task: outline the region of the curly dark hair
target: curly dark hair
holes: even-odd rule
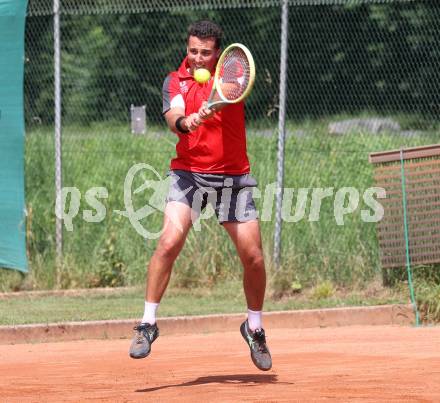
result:
[[[221,48],[221,43],[223,36],[223,30],[215,23],[209,20],[200,20],[191,24],[188,29],[187,38],[187,43],[190,36],[194,36],[201,39],[210,38],[215,38],[215,44],[216,48]]]

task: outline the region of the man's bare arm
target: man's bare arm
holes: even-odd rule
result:
[[[164,115],[168,126],[173,132],[178,133],[184,133],[185,130],[192,131],[196,130],[202,123],[201,116],[203,116],[203,120],[207,119],[213,115],[212,111],[206,108],[206,103],[204,103],[197,113],[193,113],[187,116],[185,116],[184,108],[174,107],[168,110]],[[179,120],[178,126],[183,129],[183,131],[176,127],[176,122]]]

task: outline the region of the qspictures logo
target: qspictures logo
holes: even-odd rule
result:
[[[260,199],[258,215],[260,221],[273,221],[277,194],[282,193],[281,217],[284,222],[295,223],[305,219],[311,222],[320,221],[323,204],[328,209],[330,204],[336,225],[343,226],[348,215],[353,214],[360,208],[361,221],[368,223],[378,222],[383,218],[384,209],[379,200],[386,197],[386,189],[379,187],[371,187],[361,191],[353,187],[343,187],[336,189],[332,187],[322,188],[278,188],[276,183],[270,183],[262,190],[254,187],[241,189],[238,195],[239,200],[242,192],[251,192],[254,199]],[[149,223],[148,217],[157,214],[164,214],[167,194],[175,184],[176,179],[171,175],[163,178],[154,167],[145,163],[134,164],[128,171],[123,184],[123,194],[124,210],[114,210],[109,214],[115,214],[126,218],[139,235],[147,239],[157,239],[163,231],[156,231],[148,227]],[[80,206],[83,196],[77,187],[64,187],[60,196],[56,201],[55,212],[57,217],[62,220],[67,231],[74,231],[73,219],[80,213]],[[90,208],[82,209],[82,219],[89,223],[98,223],[103,221],[109,213],[103,201],[110,196],[107,187],[92,187],[85,192],[83,201]],[[215,213],[209,202],[210,196],[215,193],[214,189],[208,187],[196,188],[192,208],[196,213],[193,218],[193,230],[201,231],[200,221],[211,218]],[[229,209],[230,197],[230,179],[226,178],[224,185],[224,194],[220,195],[223,208]],[[238,203],[235,207],[235,217],[246,216],[245,205]],[[140,202],[134,203],[133,198],[144,200],[142,195],[149,193],[148,201],[136,209]],[[181,197],[194,190],[191,186],[180,190]],[[203,210],[201,201],[206,194],[208,199],[208,207]],[[178,218],[170,216],[170,220],[179,228]]]

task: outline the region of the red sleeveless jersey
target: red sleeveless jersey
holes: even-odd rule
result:
[[[220,173],[238,175],[249,173],[249,164],[246,147],[246,137],[244,103],[226,105],[221,111],[215,113],[212,118],[207,120],[193,132],[178,134],[179,140],[176,146],[177,157],[171,160],[171,169],[182,170],[204,173]],[[186,115],[197,112],[204,101],[208,100],[213,84],[213,77],[205,84],[198,84],[188,72],[187,58],[185,58],[178,70],[168,75],[163,86],[163,113],[176,106],[183,107]]]

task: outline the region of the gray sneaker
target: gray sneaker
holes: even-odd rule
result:
[[[254,332],[250,331],[248,324],[247,320],[240,325],[240,331],[244,339],[248,345],[250,349],[251,358],[256,367],[261,370],[266,371],[271,369],[272,365],[272,361],[271,357],[270,352],[267,346],[266,341],[264,329],[258,329]]]
[[[147,323],[142,323],[134,327],[135,333],[130,348],[129,354],[131,358],[138,359],[147,357],[151,351],[151,345],[156,339],[159,335],[159,330],[157,324],[151,325]]]

